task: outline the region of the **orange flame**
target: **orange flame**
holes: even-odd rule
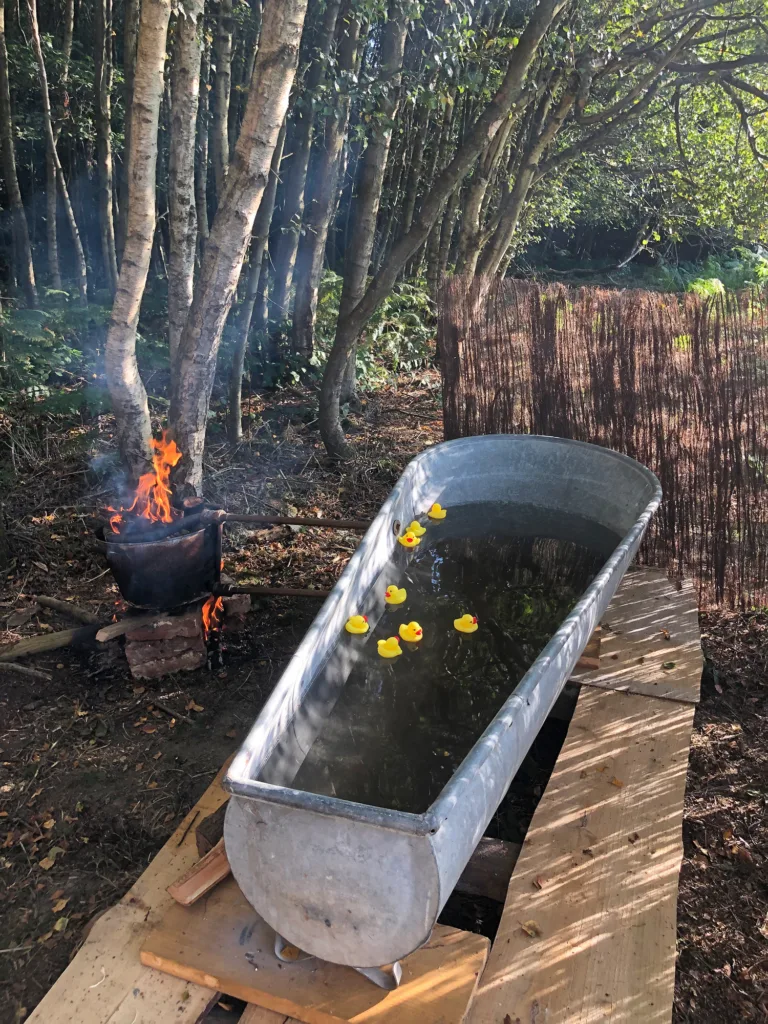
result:
[[[113,533],[121,533],[121,524],[125,522],[123,512],[145,518],[150,521],[169,523],[180,514],[171,505],[170,473],[172,468],[177,465],[182,456],[175,442],[166,440],[166,432],[163,431],[161,439],[151,438],[153,471],[144,474],[140,477],[135,497],[131,505],[117,509],[110,507],[106,509],[114,514],[108,519]]]
[[[224,609],[224,605],[222,597],[216,597],[212,595],[205,601],[202,607],[202,618],[204,634],[206,640],[211,633],[219,629]]]

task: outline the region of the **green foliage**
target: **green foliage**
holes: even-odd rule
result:
[[[363,387],[371,388],[386,381],[391,374],[403,370],[414,370],[427,364],[434,354],[436,319],[435,306],[422,281],[410,281],[397,284],[390,295],[380,305],[368,323],[357,351],[357,376]],[[335,335],[343,278],[329,270],[323,277],[319,293],[316,326],[316,350],[313,362],[318,369],[324,366]]]
[[[26,309],[7,307],[0,315],[0,336],[3,359],[0,369],[0,406],[7,408],[34,407],[37,412],[53,415],[70,415],[75,412],[97,413],[107,407],[106,391],[92,383],[95,374],[89,373],[94,358],[98,358],[98,345],[103,335],[110,311],[105,307],[91,304],[87,309],[70,302],[67,292],[48,290],[44,308]]]

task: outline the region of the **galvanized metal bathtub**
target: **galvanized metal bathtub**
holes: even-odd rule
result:
[[[252,906],[280,935],[306,952],[336,963],[363,968],[393,963],[426,942],[440,912],[624,574],[662,497],[657,477],[631,459],[599,447],[550,437],[499,435],[454,440],[426,450],[408,465],[296,652],[231,765],[224,784],[232,795],[225,823],[226,848],[234,876]],[[495,502],[525,501],[549,510],[579,514],[622,538],[608,560],[431,806],[419,815],[383,809],[259,781],[260,773],[288,732],[305,752],[313,737],[313,723],[301,705],[321,670],[343,682],[352,667],[339,641],[349,615],[366,612],[374,623],[384,606],[381,572],[394,549],[401,528],[436,502],[448,508],[479,501]]]

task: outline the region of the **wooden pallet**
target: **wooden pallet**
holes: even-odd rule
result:
[[[675,955],[675,920],[685,777],[692,724],[702,666],[695,602],[691,590],[679,590],[656,571],[644,570],[627,576],[605,617],[599,669],[586,670],[578,677],[583,684],[566,740],[512,873],[501,925],[469,1013],[471,1024],[517,1023],[580,1024],[604,1019],[623,1024],[667,1024],[671,1018]],[[223,770],[127,895],[95,924],[78,954],[28,1020],[36,1024],[195,1024],[216,1000],[219,976],[199,977],[200,985],[142,965],[139,952],[175,904],[166,889],[199,860],[194,824],[214,812],[226,798],[218,783]],[[384,1016],[385,998],[361,1010],[344,1008],[358,1021],[429,1021],[422,1009],[435,997],[431,983],[414,986],[406,1003],[401,1000],[394,1016]],[[290,1006],[279,1004],[278,1010],[249,1005],[239,1024],[291,1024]],[[443,1024],[456,1024],[465,1018],[466,1000],[446,1010]],[[319,1013],[327,1013],[327,991],[313,996]],[[465,967],[483,951],[465,946]]]

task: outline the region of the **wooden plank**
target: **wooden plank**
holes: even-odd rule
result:
[[[625,576],[602,621],[600,667],[593,671],[575,670],[572,681],[595,687],[698,703],[703,665],[696,596],[692,582],[685,582],[680,589],[659,570],[643,569]]]
[[[146,940],[141,952],[142,962],[147,965],[310,1024],[339,1024],[345,1022],[388,1024],[459,1024],[464,1018],[490,945],[484,937],[437,925],[428,944],[402,961],[403,979],[396,992],[386,993],[353,970],[311,958],[291,964],[280,963],[273,953],[274,933],[246,901],[232,877],[217,886],[206,899],[187,909],[174,904]]]
[[[176,902],[183,906],[190,906],[208,892],[216,885],[229,875],[231,870],[222,839],[187,872],[167,888],[168,892]]]
[[[196,986],[149,969],[141,964],[139,953],[145,937],[174,902],[165,888],[198,860],[194,823],[215,811],[227,797],[219,783],[229,765],[227,761],[213,782],[124,898],[96,921],[79,952],[27,1020],[31,1024],[144,1024],[195,1024],[217,996],[208,989]]]
[[[239,1019],[238,1024],[297,1024],[293,1020],[284,1014],[275,1012],[252,1004],[249,1004],[243,1012]]]
[[[682,817],[688,754],[695,706],[648,698],[644,696],[584,688],[553,774],[534,815],[511,880],[501,923],[469,1017],[472,1024],[501,1024],[506,1021],[588,1024],[599,1020],[667,1024],[671,1019],[674,986],[677,888],[682,854]]]

